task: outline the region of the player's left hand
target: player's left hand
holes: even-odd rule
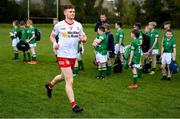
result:
[[[175,57],[173,57],[172,60],[175,61],[176,61]]]
[[[152,54],[152,49],[149,49],[148,52],[150,54]]]
[[[131,62],[129,62],[128,65],[131,69]]]
[[[86,35],[83,35],[79,36],[81,42],[85,43],[87,39]]]
[[[31,41],[28,39],[25,41],[28,43]]]

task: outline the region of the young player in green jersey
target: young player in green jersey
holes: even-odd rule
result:
[[[107,69],[106,65],[107,61],[107,37],[105,33],[105,28],[102,26],[101,25],[98,29],[97,34],[98,32],[98,34],[95,40],[94,40],[92,45],[95,47],[96,53],[96,60],[98,63],[98,73],[97,78],[104,79],[106,78],[106,73]]]
[[[36,59],[36,49],[35,51],[36,46],[35,33],[35,27],[34,29],[32,20],[27,20],[26,24],[27,24],[28,29],[27,34],[28,32],[28,38],[27,42],[29,43],[31,54],[31,58],[32,58],[30,62],[27,63],[30,64],[37,64]]]
[[[138,39],[140,40],[141,50],[141,55],[143,56],[142,48],[143,42],[143,32],[141,30],[141,23],[138,22],[134,24],[133,29],[138,30],[139,30],[139,32],[140,34]],[[140,60],[140,64],[142,64],[141,58]]]
[[[140,68],[140,62],[141,52],[141,48],[139,39],[138,39],[140,34],[139,31],[140,30],[136,30],[134,29],[131,33],[131,37],[133,40],[131,43],[131,51],[130,55],[129,62],[128,64],[131,69],[133,76],[133,84],[132,84],[127,87],[132,88],[136,88],[138,87],[137,83],[138,77],[138,68]]]
[[[162,47],[161,52],[162,62],[161,60],[162,66],[162,75],[163,75],[162,79],[164,80],[168,79],[166,80],[171,80],[170,66],[169,68],[169,66],[171,62],[171,60],[175,61],[176,59],[176,43],[173,37],[172,36],[172,32],[171,30],[167,30],[166,33],[166,37],[164,37],[164,39],[162,41]],[[166,66],[167,68],[167,75],[166,72]]]
[[[112,66],[112,61],[114,57],[114,38],[112,32],[110,30],[110,25],[106,23],[107,24],[102,25],[105,27],[105,32],[107,36],[107,45],[108,55],[107,70],[107,75],[110,75],[111,74]]]
[[[19,34],[20,38],[20,41],[22,45],[20,46],[24,48],[22,48],[23,50],[22,49],[23,53],[23,59],[24,57],[23,62],[27,62],[28,61],[28,63],[31,59],[31,56],[29,50],[29,44],[27,43],[28,37],[27,31],[28,29],[27,30],[26,25],[24,21],[21,21],[20,24],[20,29],[21,27],[20,32],[20,36]],[[28,60],[27,58],[26,56],[28,56]]]
[[[82,42],[80,41],[79,40],[77,51],[77,57],[74,68],[73,69],[73,76],[77,76],[78,75],[78,71],[83,70],[84,70],[84,67],[82,59],[82,55],[84,52],[84,47]]]
[[[148,50],[148,54],[149,52],[151,59],[152,57],[152,68],[150,74],[151,75],[153,75],[155,72],[157,60],[156,56],[159,54],[159,46],[158,39],[159,35],[157,31],[156,29],[155,31],[155,27],[157,26],[156,22],[150,22],[149,21],[148,26],[150,30],[149,34],[150,38],[150,49]]]
[[[166,38],[166,32],[167,30],[171,30],[171,22],[169,21],[165,21],[163,24],[164,28],[165,32],[164,30],[163,38]],[[173,34],[172,33],[172,35],[173,35]]]
[[[115,27],[117,30],[115,37],[115,54],[118,55],[119,53],[119,58],[121,61],[122,62],[123,62],[123,58],[124,48],[124,32],[122,28],[123,25],[121,21],[118,21],[115,23]]]
[[[19,35],[19,30],[18,26],[19,22],[16,20],[14,20],[12,24],[13,24],[13,28],[10,32],[10,36],[12,40],[12,45],[14,52],[14,56],[13,60],[17,60],[19,57],[19,55],[17,47],[16,48],[18,41],[19,43],[18,33]]]
[[[143,34],[141,30],[141,23],[138,23],[138,22],[134,24],[133,29],[138,30],[139,30],[140,34],[138,39],[140,40],[140,44],[142,45],[143,41]]]

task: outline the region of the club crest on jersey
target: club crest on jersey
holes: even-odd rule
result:
[[[77,31],[78,30],[81,28],[77,27]]]
[[[64,31],[61,33],[62,37],[66,38],[68,36],[67,32]]]

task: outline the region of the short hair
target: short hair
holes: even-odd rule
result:
[[[98,29],[104,32],[105,32],[105,27],[103,26],[99,26]]]
[[[169,30],[166,30],[166,32],[171,32],[172,34],[172,30],[171,29],[167,29]]]
[[[123,26],[123,23],[120,21],[116,21],[116,24],[121,27]]]
[[[64,5],[63,7],[64,11],[67,9],[75,9],[75,6],[73,5]]]
[[[25,24],[24,20],[23,22],[22,20],[20,23],[21,26],[24,26]]]
[[[139,38],[140,34],[139,30],[133,29],[132,32],[135,36],[137,38]]]
[[[110,25],[107,23],[106,22],[103,26],[106,28],[104,29],[110,30]]]
[[[165,25],[170,24],[171,26],[171,21],[166,21],[162,24]]]
[[[154,21],[150,22],[148,24],[153,26],[156,27],[157,25],[158,24]]]
[[[30,19],[26,21],[26,23],[32,25],[33,24],[32,19],[31,21]]]
[[[140,29],[141,29],[141,23],[139,22],[135,23],[134,25]]]
[[[106,16],[106,14],[104,13],[100,13],[100,17],[102,15]]]
[[[19,21],[18,20],[14,20],[13,22],[17,27],[19,23]]]

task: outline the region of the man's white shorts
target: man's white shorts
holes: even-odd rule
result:
[[[31,44],[29,44],[30,48],[32,47],[36,47],[37,44],[35,43]]]
[[[159,54],[159,50],[157,49],[153,49],[152,51],[152,55],[158,55]]]
[[[99,53],[96,53],[96,61],[99,63],[103,63],[107,62],[107,55],[103,55]]]
[[[16,38],[12,40],[12,47],[16,47],[19,42],[19,38]]]
[[[172,53],[163,53],[162,58],[162,59],[161,63],[164,64],[170,64],[171,62],[172,57]]]
[[[117,44],[115,44],[115,54],[118,54],[118,52],[122,54],[126,51],[124,51],[124,46]]]

